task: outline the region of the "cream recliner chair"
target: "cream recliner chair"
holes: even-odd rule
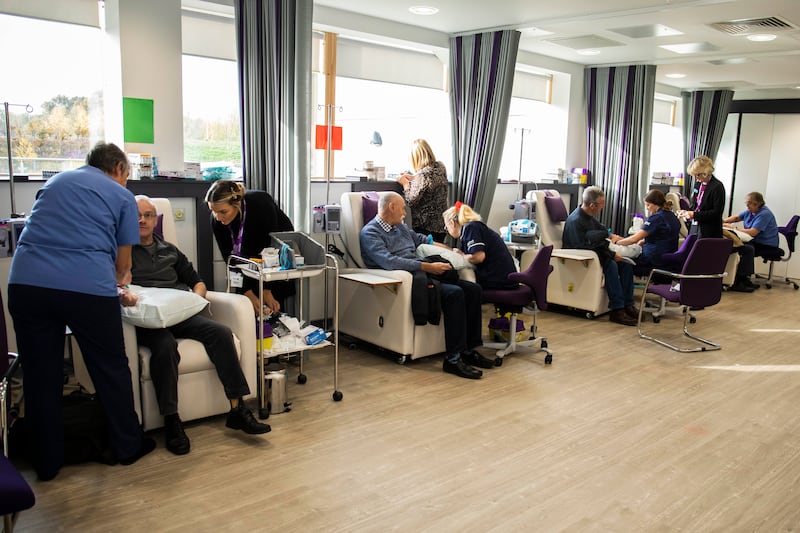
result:
[[[564,223],[569,214],[558,190],[534,190],[527,193],[527,199],[535,203],[536,219],[541,238],[541,246],[554,245],[550,263],[554,268],[548,280],[547,295],[547,302],[558,305],[585,311],[588,318],[608,312],[608,297],[605,289],[603,271],[596,253],[590,250],[562,249],[562,238]]]
[[[225,413],[231,408],[214,366],[201,343],[190,339],[178,339],[178,348],[180,355],[178,387],[179,411],[182,420],[186,421]],[[256,393],[256,336],[254,312],[249,299],[242,295],[222,292],[208,291],[206,298],[211,303],[204,313],[210,312],[212,318],[230,327],[234,334],[241,364],[251,392],[250,398]],[[137,345],[135,326],[123,321],[123,331],[126,351],[132,376],[135,408],[145,431],[163,426],[163,418],[160,414],[149,370],[150,350]],[[151,198],[161,219],[162,231],[165,240],[179,246],[170,201],[165,198]],[[94,388],[83,363],[79,350],[75,349],[75,375],[79,383],[93,393]]]
[[[344,193],[341,198],[342,212],[342,238],[346,251],[346,268],[340,269],[339,295],[339,327],[341,332],[398,354],[397,361],[402,364],[408,360],[445,352],[445,345],[443,318],[439,325],[415,325],[411,308],[412,275],[408,271],[396,270],[369,269],[364,267],[359,240],[359,233],[364,224],[363,198],[364,194],[360,193]]]

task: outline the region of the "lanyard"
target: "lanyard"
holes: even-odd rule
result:
[[[244,198],[243,197],[241,207],[241,221],[240,226],[238,232],[238,236],[234,237],[233,229],[229,225],[229,230],[231,233],[232,242],[233,246],[232,251],[233,255],[241,256],[241,249],[243,237],[243,232],[245,223],[246,215],[246,207]]]

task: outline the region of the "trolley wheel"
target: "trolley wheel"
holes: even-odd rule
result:
[[[652,318],[654,323],[659,324],[661,320],[661,318],[656,316],[653,316]]]
[[[798,283],[793,283],[794,290],[796,290],[800,289],[800,285],[796,284]]]
[[[300,373],[297,378],[298,385],[299,384],[305,384],[307,381],[307,376],[304,374]]]
[[[689,321],[691,324],[695,324],[697,321],[696,317],[695,316],[691,316],[689,320]]]
[[[407,362],[408,358],[409,357],[405,355],[401,355],[396,358],[397,365],[398,364],[403,365]]]
[[[502,366],[503,362],[503,358],[501,357],[496,357],[494,360],[494,365],[495,367],[499,367]]]
[[[590,311],[585,314],[586,318],[590,320],[592,320],[596,317],[595,313]]]
[[[547,365],[552,364],[552,356],[551,354],[547,354],[544,359],[544,363]]]
[[[259,408],[258,413],[259,418],[263,420],[269,418],[270,412],[270,411],[269,407],[265,408]]]
[[[332,396],[334,401],[341,401],[343,398],[343,394],[341,391],[335,390]]]

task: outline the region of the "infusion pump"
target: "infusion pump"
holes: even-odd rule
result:
[[[341,233],[341,206],[333,204],[331,205],[319,205],[313,206],[313,214],[312,218],[313,226],[313,232],[318,233],[330,233],[337,234]]]

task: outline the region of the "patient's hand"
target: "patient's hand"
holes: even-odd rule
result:
[[[447,271],[454,269],[450,263],[438,262],[421,262],[421,266],[422,270],[426,272],[431,274],[440,275]]]
[[[136,305],[138,301],[138,297],[133,293],[127,289],[123,288],[120,288],[119,293],[120,305],[127,307],[131,307]]]

